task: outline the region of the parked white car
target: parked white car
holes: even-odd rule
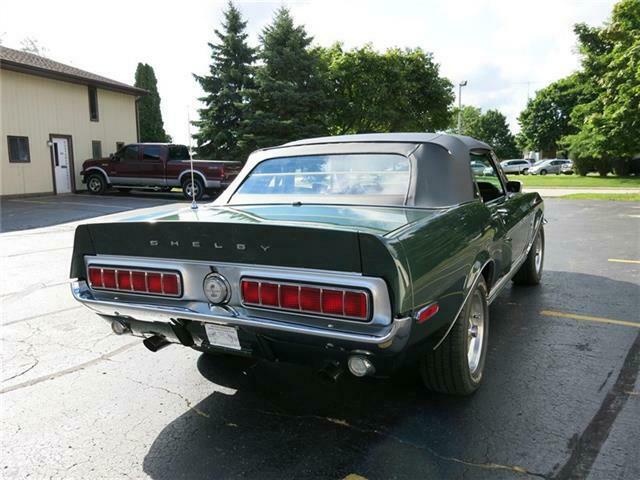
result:
[[[566,164],[572,164],[572,161],[567,159],[547,159],[536,163],[528,169],[528,173],[535,175],[539,174],[541,175],[545,175],[549,173],[554,173],[559,175],[561,172],[561,167]]]
[[[500,162],[502,169],[505,174],[527,174],[531,164],[528,160],[524,159],[511,159]]]

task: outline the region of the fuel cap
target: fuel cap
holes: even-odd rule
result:
[[[231,291],[228,281],[221,275],[217,273],[210,273],[204,278],[203,287],[204,293],[209,302],[213,304],[221,304],[226,302],[230,299]]]

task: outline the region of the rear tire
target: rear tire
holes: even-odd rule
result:
[[[512,279],[515,284],[520,285],[538,285],[541,280],[543,269],[545,241],[543,226],[541,226],[536,236],[526,259]]]
[[[448,335],[437,349],[428,351],[420,363],[420,372],[424,384],[428,389],[436,392],[454,395],[470,395],[479,387],[482,380],[487,348],[489,329],[489,315],[486,284],[482,276],[468,298],[466,304]]]
[[[183,194],[186,199],[192,200],[193,196],[193,192],[195,192],[195,199],[200,200],[204,196],[205,190],[202,180],[197,177],[194,177],[193,186],[190,177],[183,181],[182,186]]]
[[[100,195],[104,193],[107,188],[107,184],[106,180],[102,174],[97,173],[89,175],[86,182],[89,193],[95,195]]]

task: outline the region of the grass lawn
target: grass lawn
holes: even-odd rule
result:
[[[612,194],[604,193],[601,194],[597,193],[578,193],[576,194],[572,194],[561,196],[555,198],[568,199],[576,199],[580,200],[584,199],[589,200],[599,200],[622,201],[640,202],[640,194],[630,193],[623,193],[619,194],[611,193]]]
[[[560,187],[564,188],[581,187],[592,187],[613,188],[617,187],[630,188],[640,188],[640,176],[630,177],[621,177],[613,176],[601,177],[597,175],[589,175],[585,177],[577,175],[561,175],[549,174],[544,176],[536,175],[510,175],[508,179],[521,181],[525,187]]]

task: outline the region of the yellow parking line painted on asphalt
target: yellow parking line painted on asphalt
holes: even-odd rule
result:
[[[640,264],[640,260],[636,260],[618,259],[608,259],[609,262],[625,263],[636,264]]]
[[[554,311],[550,311],[544,310],[539,313],[542,315],[551,317],[568,318],[581,321],[589,321],[610,324],[618,325],[636,328],[640,328],[640,322],[635,322],[620,320],[611,319],[602,317],[584,315],[569,313]]]

